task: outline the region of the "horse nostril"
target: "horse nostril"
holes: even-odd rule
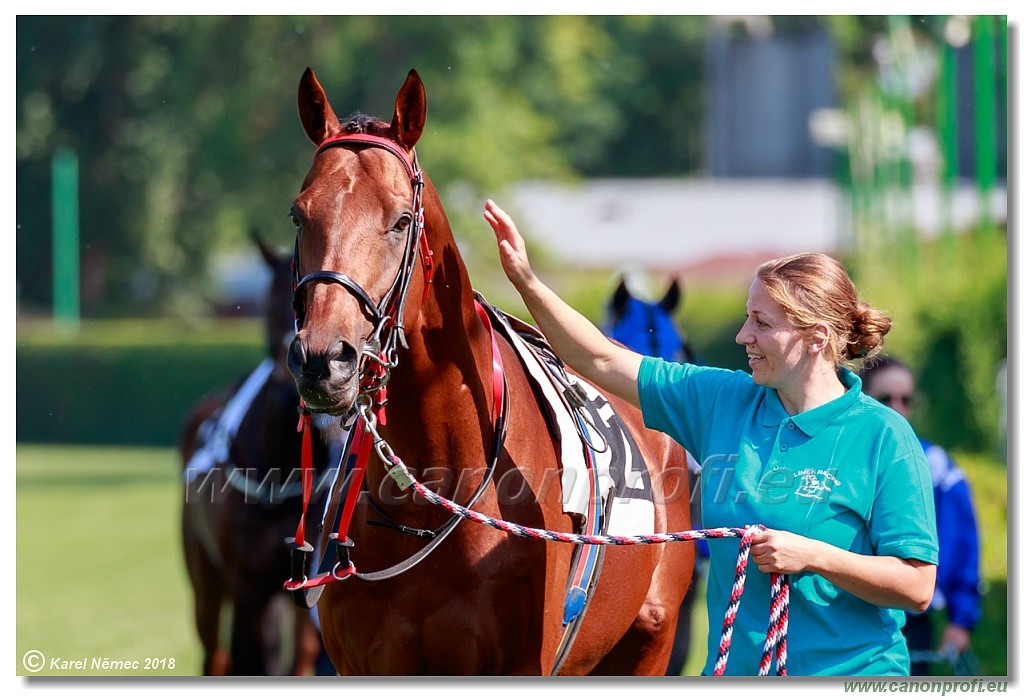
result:
[[[292,339],[288,346],[286,363],[289,371],[296,378],[300,376],[306,364],[307,358],[306,350],[300,338],[297,336]]]
[[[348,363],[352,362],[357,358],[358,354],[354,346],[346,342],[341,342],[342,347],[341,350],[337,356],[336,359],[341,362]]]
[[[338,346],[338,350],[330,362],[332,372],[338,376],[348,376],[355,372],[359,356],[354,346],[347,342],[341,341]]]
[[[305,342],[297,335],[288,346],[286,362],[289,371],[296,379],[316,383],[327,381],[348,381],[358,370],[359,353],[352,344],[340,340],[324,353],[315,352],[311,354]]]

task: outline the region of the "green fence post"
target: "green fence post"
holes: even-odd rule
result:
[[[980,219],[980,229],[987,233],[993,226],[991,195],[995,181],[996,165],[995,83],[994,64],[993,17],[983,15],[975,18],[974,24],[975,88],[976,179],[981,206]]]
[[[78,190],[78,163],[76,154],[71,149],[63,149],[54,155],[52,162],[52,212],[53,234],[53,315],[55,326],[69,332],[77,332],[80,320],[79,276],[79,213]]]
[[[951,248],[954,231],[953,220],[953,200],[958,171],[957,136],[957,77],[956,50],[947,38],[943,38],[940,59],[940,74],[937,83],[937,107],[936,111],[938,135],[942,157],[940,182],[942,203],[942,235],[947,251]]]

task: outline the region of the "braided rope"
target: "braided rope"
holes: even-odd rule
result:
[[[741,538],[735,578],[723,624],[722,634],[713,675],[720,676],[724,674],[731,644],[734,623],[745,584],[746,570],[753,536],[765,529],[762,525],[754,525],[743,528],[713,528],[632,536],[590,535],[552,531],[528,527],[482,514],[464,507],[433,492],[408,475],[413,489],[427,501],[468,520],[520,537],[567,543],[599,545],[635,545],[734,537]],[[786,638],[788,630],[789,592],[788,577],[774,572],[771,578],[771,600],[768,631],[758,676],[768,676],[772,658],[776,657],[776,675],[786,676]],[[396,469],[404,467],[399,459],[392,457],[391,461]]]
[[[787,577],[773,572],[771,579],[771,599],[769,615],[769,624],[759,672],[760,677],[768,675],[773,656],[776,658],[776,675],[786,676],[788,619],[789,605],[789,583]]]
[[[521,537],[566,543],[601,545],[625,545],[654,544],[716,538],[742,537],[746,530],[742,528],[715,528],[630,536],[598,535],[586,535],[564,532],[557,532],[529,527],[503,520],[494,518],[466,508],[434,493],[417,481],[413,481],[412,488],[426,500],[468,520]]]
[[[746,571],[753,535],[764,529],[760,526],[751,526],[742,533],[736,568],[736,576],[730,594],[729,602],[723,620],[722,633],[714,670],[714,676],[723,676],[727,662],[731,645],[734,624],[745,584]]]

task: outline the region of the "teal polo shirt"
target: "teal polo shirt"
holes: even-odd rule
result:
[[[790,417],[775,390],[756,385],[749,373],[674,363],[647,356],[641,363],[638,379],[640,403],[646,425],[676,438],[701,464],[701,502],[704,528],[741,527],[757,524],[817,539],[855,553],[892,556],[937,564],[938,548],[929,465],[912,427],[898,414],[862,393],[860,378],[843,368],[839,378],[847,389],[843,396],[817,408]],[[790,675],[908,675],[909,657],[901,629],[906,620],[904,611],[877,607],[835,586],[821,576],[805,572],[791,577],[787,670]],[[768,624],[770,575],[760,573],[752,562],[747,568],[745,588],[736,617],[726,675],[757,675]],[[710,567],[706,594],[709,620],[707,675],[713,675],[728,599],[735,580],[739,538],[709,539]]]

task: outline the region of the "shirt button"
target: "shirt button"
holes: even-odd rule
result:
[[[795,424],[792,422],[788,422],[787,424],[787,428],[791,430],[795,429]]]
[[[786,444],[781,444],[780,446],[780,450],[784,452],[788,450],[788,445]]]

